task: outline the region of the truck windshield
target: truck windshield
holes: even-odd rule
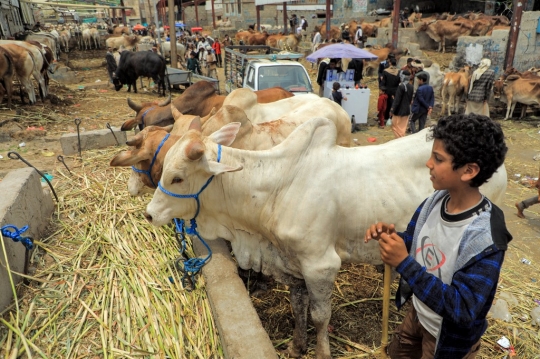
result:
[[[301,66],[287,65],[283,65],[270,66],[264,66],[259,69],[258,89],[260,90],[278,86],[282,87],[289,91],[296,92],[312,92],[312,87],[305,71]]]

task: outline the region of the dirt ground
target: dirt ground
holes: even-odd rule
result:
[[[138,94],[128,93],[123,89],[117,93],[111,86],[89,89],[88,86],[103,86],[107,81],[106,69],[102,64],[105,53],[97,51],[90,53],[71,53],[70,64],[85,79],[80,84],[64,86],[51,81],[52,100],[32,106],[21,105],[19,97],[15,96],[13,109],[9,110],[2,104],[0,117],[0,179],[11,169],[26,166],[21,161],[8,159],[7,152],[16,151],[40,170],[52,173],[60,164],[55,156],[62,154],[59,139],[62,134],[74,132],[76,128],[74,121],[77,117],[82,120],[81,131],[105,128],[106,124],[118,127],[135,113],[126,105],[127,96],[138,102],[161,100],[150,90],[141,90]],[[536,195],[536,190],[529,188],[532,181],[526,178],[537,178],[539,165],[534,159],[540,150],[540,119],[530,115],[522,120],[502,121],[502,108],[491,108],[494,119],[500,121],[505,133],[509,150],[506,162],[508,185],[503,209],[508,227],[514,238],[508,251],[503,271],[511,268],[512,273],[518,275],[528,288],[520,291],[520,307],[532,308],[538,286],[540,264],[540,206],[526,210],[527,219],[521,219],[516,216],[515,202]],[[382,295],[382,276],[371,268],[359,265],[350,265],[343,268],[336,284],[334,309],[331,326],[333,352],[336,357],[361,357],[358,352],[379,346],[382,306],[380,299]],[[292,333],[293,323],[288,302],[286,288],[277,285],[270,291],[253,297],[253,301],[274,344],[286,344]],[[380,129],[375,125],[377,92],[375,78],[369,78],[365,81],[372,90],[369,114],[369,126],[352,135],[358,146],[375,145],[394,139],[390,128]],[[504,355],[495,343],[501,335],[512,336],[511,327],[500,326],[500,333],[491,331],[486,336],[481,354],[482,358]],[[451,60],[452,54],[427,53],[444,68]],[[401,321],[402,315],[391,306],[391,327]],[[310,348],[307,357],[312,359],[315,339],[314,328],[310,327]],[[79,161],[74,157],[66,157],[66,164],[72,169],[79,167]],[[306,62],[306,66],[315,84],[315,70]],[[531,265],[521,264],[521,257],[531,260]],[[2,136],[7,133],[14,134],[8,141]],[[372,298],[360,303],[353,302],[364,298]],[[435,109],[434,120],[438,115],[440,107]],[[513,334],[514,341],[519,342],[520,337]],[[217,75],[223,79],[221,68]],[[178,96],[180,92],[173,93],[173,97]],[[502,289],[506,283],[501,282]]]

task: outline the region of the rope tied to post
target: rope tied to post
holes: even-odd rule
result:
[[[20,242],[24,245],[27,250],[31,250],[35,247],[33,241],[31,237],[26,237],[20,236],[29,229],[29,226],[27,225],[21,228],[20,229],[13,225],[4,225],[1,229],[2,236],[10,238],[15,242]]]

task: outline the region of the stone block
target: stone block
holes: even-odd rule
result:
[[[81,150],[85,150],[103,148],[117,145],[115,138],[109,129],[104,129],[100,130],[86,131],[80,133],[81,143]],[[78,153],[78,138],[77,133],[62,134],[60,141],[64,156],[65,155],[73,155]],[[126,132],[122,131],[118,128],[112,127],[119,144],[124,145],[127,139]]]
[[[420,48],[420,45],[416,43],[411,43],[413,42],[409,43],[407,47],[412,57],[419,57],[423,55],[423,54]]]
[[[254,307],[242,280],[237,276],[237,264],[232,258],[224,239],[207,241],[213,253],[212,259],[203,267],[202,272],[205,278],[206,286],[205,287],[220,336],[225,357],[229,359],[277,359],[276,352],[268,335],[262,326],[260,319]],[[199,240],[193,241],[194,250],[197,256],[207,256],[207,250]],[[246,345],[246,343],[256,343],[256,345]]]
[[[34,169],[29,167],[10,171],[0,183],[0,193],[2,193],[2,201],[0,201],[0,227],[7,225],[13,225],[20,229],[28,224],[29,229],[22,235],[38,239],[44,234],[49,224],[54,208],[54,203],[49,191],[43,189],[40,181],[41,177]],[[25,249],[24,245],[9,238],[2,238],[6,249],[6,256],[2,253],[0,257],[0,313],[13,301],[13,295],[10,285],[9,274],[6,269],[5,257],[7,257],[11,271],[23,273],[25,264]],[[13,279],[16,284],[21,280],[20,276],[12,274]]]

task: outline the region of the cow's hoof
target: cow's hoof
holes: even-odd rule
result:
[[[294,347],[293,343],[291,342],[286,349],[279,351],[283,354],[286,355],[290,358],[301,358],[303,354],[302,351],[301,351]]]

